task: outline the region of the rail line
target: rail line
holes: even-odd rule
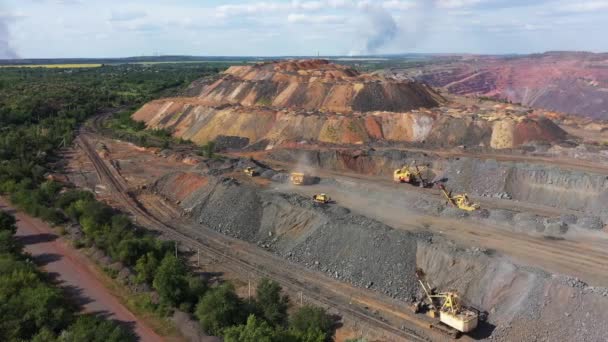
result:
[[[262,277],[268,277],[275,280],[288,289],[303,293],[306,298],[331,307],[360,321],[398,338],[410,341],[429,341],[429,339],[413,331],[403,330],[396,327],[382,319],[371,315],[364,309],[344,303],[344,299],[338,298],[338,294],[331,295],[323,292],[332,292],[327,286],[326,282],[320,281],[325,275],[309,275],[310,271],[305,270],[297,265],[290,264],[289,267],[280,267],[282,270],[273,270],[270,264],[254,264],[247,260],[257,259],[245,250],[248,258],[236,256],[232,254],[240,254],[230,248],[236,242],[230,242],[228,237],[223,236],[219,237],[217,232],[206,229],[205,233],[209,233],[207,241],[193,238],[181,232],[152,215],[128,194],[128,190],[125,184],[119,180],[120,176],[116,176],[99,156],[87,138],[90,133],[82,131],[77,141],[93,164],[100,177],[108,182],[112,187],[111,192],[116,195],[132,213],[144,219],[151,228],[160,231],[168,237],[187,246],[197,248],[218,259],[228,260],[238,267],[227,267],[237,273],[252,273]],[[399,317],[404,323],[415,326],[419,329],[429,329],[429,324],[419,319]],[[267,259],[279,258],[269,253],[264,252]],[[278,268],[275,264],[273,268]]]

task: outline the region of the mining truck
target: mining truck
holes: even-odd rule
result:
[[[425,294],[425,299],[421,302],[415,302],[412,307],[415,313],[425,311],[426,315],[434,319],[438,319],[437,323],[431,324],[431,328],[441,331],[453,337],[457,338],[463,333],[469,333],[476,329],[480,318],[480,311],[471,307],[468,307],[463,304],[458,293],[454,291],[440,292],[436,293],[426,279],[426,275],[422,269],[416,268],[416,275],[421,286]]]
[[[394,170],[393,177],[394,182],[399,183],[406,183],[414,185],[417,185],[421,187],[425,187],[429,186],[429,182],[422,176],[422,172],[416,163],[415,160],[411,166],[405,165],[402,168]]]
[[[310,176],[300,172],[292,172],[290,175],[290,179],[292,184],[297,185],[309,185],[313,183],[313,177]]]
[[[258,176],[260,174],[252,167],[248,167],[244,169],[244,173],[249,176],[252,177]]]
[[[312,196],[313,201],[319,203],[325,204],[330,203],[331,200],[329,196],[324,193],[320,193],[322,194],[316,194]]]
[[[446,188],[443,184],[439,184],[438,187],[442,192],[446,199],[449,204],[462,210],[469,211],[474,211],[480,208],[479,204],[473,203],[470,200],[467,194],[462,194],[452,195],[452,191],[448,192]]]

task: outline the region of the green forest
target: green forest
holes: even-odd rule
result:
[[[189,64],[119,65],[77,69],[13,68],[0,70],[0,193],[10,198],[12,203],[25,212],[58,226],[74,222],[81,225],[84,237],[77,245],[102,249],[114,261],[119,261],[134,270],[137,283],[146,284],[158,294],[159,301],[144,300],[145,308],[167,317],[175,307],[189,313],[198,320],[206,333],[223,336],[225,341],[325,341],[331,339],[333,322],[323,308],[305,306],[288,312],[289,298],[283,295],[280,285],[266,278],[260,281],[255,299],[245,301],[237,296],[234,286],[227,282],[217,286],[210,286],[192,273],[185,260],[173,253],[173,242],[158,240],[146,231],[135,227],[127,216],[96,200],[92,193],[76,189],[47,179],[59,157],[58,151],[72,143],[78,128],[86,119],[98,113],[112,111],[120,112],[112,123],[135,127],[136,133],[144,129],[131,121],[127,113],[150,99],[177,94],[195,79],[216,74],[227,66],[221,63]],[[15,237],[15,225],[13,216],[2,213],[0,223],[0,341],[129,341],[134,339],[130,332],[111,322],[99,317],[77,314],[77,310],[61,292],[27,258]],[[152,132],[154,136],[167,137],[166,133]]]

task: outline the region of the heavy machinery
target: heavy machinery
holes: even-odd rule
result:
[[[434,318],[439,318],[439,322],[448,327],[448,329],[441,325],[431,325],[431,328],[435,328],[451,335],[457,337],[462,333],[467,333],[473,331],[477,326],[479,322],[480,312],[474,308],[466,307],[462,302],[457,292],[453,291],[435,293],[434,289],[430,285],[426,279],[426,275],[422,269],[416,268],[416,275],[426,297],[426,302],[416,302],[413,307],[416,314],[425,307],[427,316]]]
[[[408,183],[413,185],[417,185],[421,187],[427,187],[429,184],[426,179],[422,176],[422,172],[418,165],[417,165],[415,161],[410,165],[405,165],[401,168],[394,171],[393,176],[393,180],[398,183]]]
[[[244,173],[249,176],[252,177],[258,176],[260,174],[252,167],[248,167],[244,169]]]
[[[312,183],[313,182],[313,178],[303,173],[299,172],[292,172],[290,175],[290,179],[293,185],[308,185]]]
[[[314,194],[312,197],[313,201],[319,203],[325,204],[330,203],[331,200],[329,196],[324,193],[320,193],[322,194]]]
[[[443,184],[439,184],[438,186],[441,191],[446,198],[447,202],[456,207],[462,210],[469,211],[474,211],[480,208],[479,204],[473,203],[469,199],[467,194],[462,194],[452,195],[451,191],[448,192],[446,188]]]

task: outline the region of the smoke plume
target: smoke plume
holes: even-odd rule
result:
[[[0,59],[11,59],[18,58],[16,53],[10,46],[10,38],[8,26],[8,17],[4,16],[0,13]]]
[[[378,6],[366,6],[365,11],[371,23],[372,29],[366,43],[366,51],[369,53],[373,53],[396,37],[399,31],[397,24],[391,14],[387,12],[387,10]]]

